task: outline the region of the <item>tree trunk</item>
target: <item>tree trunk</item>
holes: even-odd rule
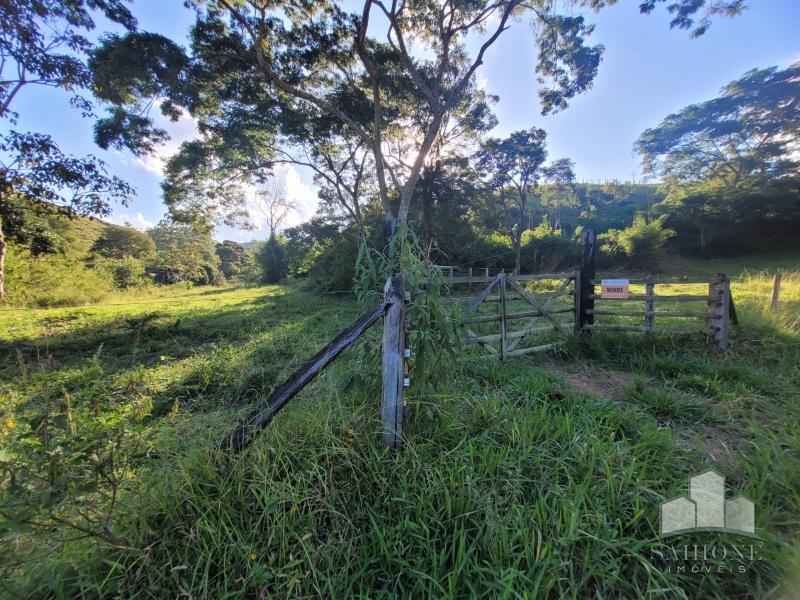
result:
[[[383,239],[384,251],[388,251],[392,239],[397,231],[399,223],[399,219],[391,215],[386,215],[385,213],[383,223]]]
[[[4,273],[5,261],[7,246],[4,235],[2,227],[2,219],[0,219],[0,298],[3,298],[5,295],[5,290],[4,286],[5,280]]]
[[[705,231],[703,225],[701,221],[700,230],[700,243],[701,253],[705,254],[705,248],[706,244],[705,239]]]
[[[422,221],[423,235],[423,248],[428,249],[432,242],[433,197],[432,188],[429,179],[431,174],[428,170],[422,177],[420,182],[422,195],[423,207]]]
[[[515,273],[520,275],[521,261],[521,239],[525,223],[525,208],[522,196],[520,200],[518,219],[516,231],[514,237],[515,263]]]

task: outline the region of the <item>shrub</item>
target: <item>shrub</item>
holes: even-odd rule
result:
[[[116,287],[123,289],[142,286],[152,282],[145,275],[144,261],[128,256],[118,259],[108,259],[102,267],[110,272]]]
[[[668,239],[675,235],[676,231],[664,227],[666,214],[649,221],[641,214],[636,214],[631,226],[623,230],[612,229],[600,235],[601,247],[602,252],[612,257],[624,260],[629,266],[638,267],[650,267],[654,266]]]
[[[553,228],[546,220],[533,229],[524,231],[521,238],[522,250],[521,264],[523,273],[529,270],[533,272],[551,272],[568,265],[574,264],[577,253],[577,244],[575,240],[564,236],[562,230]]]

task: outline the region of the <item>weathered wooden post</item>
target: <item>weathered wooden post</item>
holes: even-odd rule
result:
[[[781,271],[778,271],[773,278],[771,299],[770,304],[770,311],[774,312],[778,310],[780,292],[782,275]]]
[[[720,351],[727,348],[730,325],[730,307],[731,303],[730,286],[729,280],[725,274],[716,273],[709,284],[708,321],[710,332]]]
[[[645,288],[645,293],[647,297],[645,301],[645,312],[646,312],[644,325],[646,332],[652,332],[654,328],[654,298],[653,300],[654,292],[654,284],[652,276],[648,275],[646,279]]]
[[[595,289],[593,281],[596,275],[596,233],[592,230],[584,230],[583,235],[582,256],[580,269],[578,274],[580,278],[578,285],[578,303],[576,316],[578,329],[583,330],[585,326],[594,324],[594,316],[591,312],[594,308],[594,301],[593,297]]]
[[[383,426],[382,440],[387,447],[398,448],[402,442],[402,424],[404,412],[404,405],[403,401],[405,373],[404,363],[405,355],[405,296],[402,277],[396,276],[387,280],[384,291],[385,311],[382,351],[382,401],[381,414]]]
[[[504,271],[501,271],[499,278],[499,289],[500,295],[499,302],[500,324],[500,356],[501,360],[506,360],[507,356],[507,341],[506,337],[507,325],[506,289],[506,275]]]

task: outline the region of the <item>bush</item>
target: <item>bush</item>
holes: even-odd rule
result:
[[[667,241],[677,233],[673,230],[665,228],[664,223],[667,217],[663,215],[649,221],[641,214],[636,214],[631,226],[623,230],[612,229],[600,235],[601,251],[611,257],[623,260],[631,267],[650,267],[654,266]]]
[[[564,236],[562,230],[554,228],[545,220],[534,229],[524,231],[521,238],[522,250],[521,263],[523,272],[545,273],[552,272],[564,267],[575,263],[578,247],[575,240]]]
[[[3,300],[18,305],[31,305],[45,307],[72,306],[99,302],[115,291],[113,279],[107,271],[89,268],[84,262],[63,254],[55,254],[36,257],[31,254],[30,249],[13,243],[9,244],[6,266],[6,275],[7,297]]]
[[[109,259],[100,264],[99,266],[110,273],[117,288],[124,289],[141,286],[151,283],[145,274],[145,269],[144,262],[130,256],[126,256],[119,259]]]

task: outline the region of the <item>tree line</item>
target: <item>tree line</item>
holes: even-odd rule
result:
[[[798,216],[798,67],[755,69],[724,88],[718,98],[681,110],[642,134],[636,145],[647,174],[660,180],[660,185],[595,186],[575,183],[574,166],[567,156],[548,161],[545,130],[533,127],[497,140],[488,134],[498,124],[492,108],[497,98],[477,84],[476,72],[501,35],[523,21],[533,25],[541,113],[563,111],[575,96],[590,89],[605,49],[590,43],[593,27],[582,14],[562,14],[548,1],[397,3],[366,0],[360,11],[349,13],[334,2],[235,3],[223,0],[191,4],[196,16],[185,48],[161,35],[140,30],[128,8],[117,0],[35,3],[26,1],[0,7],[3,30],[1,49],[18,72],[0,81],[1,116],[13,126],[12,102],[21,86],[44,82],[73,94],[73,103],[93,120],[96,144],[142,156],[154,152],[169,136],[154,123],[154,109],[173,120],[192,116],[200,132],[167,161],[162,188],[170,227],[188,238],[208,235],[218,224],[248,225],[247,192],[270,185],[277,165],[288,163],[310,168],[319,191],[320,212],[306,224],[270,233],[265,248],[273,276],[308,275],[337,290],[348,281],[360,244],[382,248],[399,225],[410,223],[433,262],[477,266],[490,262],[515,270],[555,268],[574,250],[575,234],[587,226],[601,231],[607,255],[635,264],[648,265],[666,243],[685,251],[709,253],[763,246],[763,235],[788,244]],[[10,130],[3,137],[4,164],[0,170],[0,209],[3,231],[15,242],[46,247],[47,237],[38,214],[56,209],[69,214],[108,214],[114,201],[128,202],[134,191],[96,159],[66,156],[48,135]],[[741,14],[743,2],[677,0],[670,5],[671,26],[689,30],[694,38],[706,33],[714,16]],[[85,38],[99,12],[125,31],[103,35],[95,45]],[[571,0],[571,7],[602,11],[610,1]],[[662,3],[655,0],[640,5],[646,15]],[[0,233],[0,273],[7,243]]]

